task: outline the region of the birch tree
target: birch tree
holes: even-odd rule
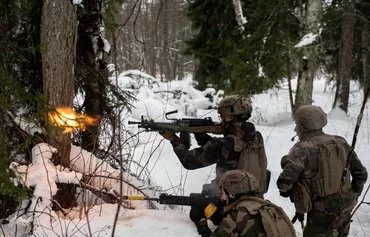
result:
[[[244,16],[240,0],[232,0],[233,5],[235,13],[235,19],[237,22],[239,26],[240,31],[243,32],[245,28],[244,29],[244,24],[248,23],[247,22],[247,20]]]
[[[301,52],[300,66],[298,76],[297,88],[295,102],[295,110],[299,108],[301,105],[312,104],[312,98],[313,82],[318,66],[318,55],[315,44],[309,44],[303,46],[299,49]],[[305,12],[305,27],[304,32],[306,37],[312,35],[319,35],[319,28],[322,15],[322,2],[319,0],[311,0],[306,2],[307,6]]]

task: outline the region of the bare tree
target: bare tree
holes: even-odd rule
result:
[[[160,77],[163,80],[173,80],[176,76],[181,80],[186,72],[192,72],[194,64],[191,58],[183,55],[185,47],[185,40],[189,38],[191,31],[190,23],[185,16],[185,12],[186,2],[179,0],[170,1],[166,0],[156,0],[154,1],[146,0],[135,2],[131,1],[125,2],[120,13],[117,17],[117,22],[121,25],[117,31],[117,50],[118,70],[138,69],[146,71],[152,75]]]

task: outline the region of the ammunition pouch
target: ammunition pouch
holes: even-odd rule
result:
[[[292,189],[293,191],[291,198],[294,203],[296,211],[299,213],[305,213],[309,212],[312,208],[312,204],[311,195],[308,187],[306,183],[302,182],[297,182],[293,187]]]
[[[339,194],[335,194],[324,197],[319,197],[314,201],[313,206],[315,210],[323,212],[329,214],[339,214],[345,211],[349,211],[353,209],[355,206],[357,202],[357,197],[356,193],[355,193],[351,191],[345,193]]]

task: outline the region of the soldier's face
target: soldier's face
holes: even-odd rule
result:
[[[223,188],[222,190],[221,199],[222,201],[226,201],[228,197]]]
[[[228,126],[226,125],[234,120],[234,116],[228,115],[224,115],[220,113],[219,116],[220,122],[221,120],[221,125],[226,126]]]

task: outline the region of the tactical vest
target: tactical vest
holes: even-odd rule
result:
[[[324,135],[317,136],[307,141],[312,143],[313,147],[319,151],[317,174],[311,179],[298,180],[293,187],[293,196],[292,196],[295,206],[297,212],[304,213],[309,212],[312,208],[318,204],[320,204],[322,210],[326,209],[324,202],[325,198],[340,193],[345,193],[351,188],[350,173],[348,171],[345,178],[343,181],[342,177],[346,164],[348,153],[345,148],[344,140],[341,142],[339,137],[323,134]],[[319,198],[321,201],[317,201]]]
[[[248,171],[250,173],[259,181],[259,185],[261,193],[266,193],[268,188],[267,177],[267,160],[263,144],[259,143],[257,136],[253,139],[246,141],[237,136],[233,136],[235,144],[233,149],[237,152],[240,152],[240,155],[237,166],[236,168]]]
[[[232,207],[237,210],[240,208],[245,208],[251,216],[255,216],[259,215],[261,217],[263,226],[267,236],[272,237],[295,237],[296,235],[295,230],[291,222],[291,221],[283,210],[283,209],[267,200],[262,199],[257,197],[249,196],[244,196],[226,208]]]

